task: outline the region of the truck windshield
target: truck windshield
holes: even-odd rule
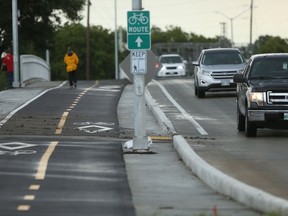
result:
[[[250,77],[250,78],[257,79],[283,79],[287,79],[288,77],[288,59],[286,58],[277,58],[273,57],[275,58],[266,58],[260,59],[254,62],[251,68]]]

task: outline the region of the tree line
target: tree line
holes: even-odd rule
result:
[[[61,80],[66,79],[65,67],[63,60],[67,47],[70,45],[80,58],[79,70],[79,79],[85,79],[86,61],[86,27],[80,24],[80,20],[84,18],[79,15],[85,6],[86,0],[51,0],[47,1],[33,0],[22,0],[17,2],[20,15],[18,19],[19,43],[19,54],[33,54],[45,59],[45,55],[47,48],[50,52],[51,76],[53,80]],[[114,78],[115,71],[114,58],[114,32],[101,26],[90,26],[90,79],[110,79]],[[195,43],[199,42],[204,43],[208,43],[219,42],[219,40],[224,40],[229,44],[229,39],[218,36],[210,38],[192,33],[188,33],[182,30],[181,27],[173,26],[167,26],[164,30],[156,26],[152,26],[151,31],[152,45],[158,43],[174,43],[188,42]],[[12,46],[12,1],[0,1],[0,52]],[[281,52],[288,52],[288,40],[278,37],[265,35],[259,37],[254,44],[254,53]],[[119,52],[119,63],[129,54],[127,49],[123,51]],[[126,42],[126,29],[118,32],[122,34],[124,45]]]

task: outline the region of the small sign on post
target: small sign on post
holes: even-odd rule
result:
[[[131,70],[130,70],[132,74],[146,74],[147,72],[147,51],[145,50],[134,50],[130,52],[131,56]]]

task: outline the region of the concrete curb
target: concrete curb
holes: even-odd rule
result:
[[[146,90],[145,97],[147,105],[151,110],[160,126],[166,131],[167,131],[173,135],[173,143],[174,147],[188,168],[189,168],[205,183],[211,187],[211,188],[220,193],[230,197],[239,202],[254,209],[258,210],[262,212],[269,213],[273,212],[278,213],[282,215],[288,215],[288,201],[286,200],[272,195],[259,189],[253,187],[239,181],[221,172],[209,164],[196,154],[192,148],[182,136],[177,134],[171,122],[167,117],[162,111],[156,101],[152,97],[148,90]]]
[[[162,130],[169,134],[173,135],[177,134],[176,129],[175,131],[174,127],[171,122],[167,117],[162,111],[157,103],[151,95],[147,88],[145,94],[146,103],[147,105],[154,115],[156,119]]]
[[[178,153],[185,163],[199,178],[213,189],[218,192],[222,194],[226,195],[243,204],[252,208],[268,213],[274,212],[279,213],[282,215],[288,215],[288,201],[274,196],[261,190],[248,185],[237,180],[221,172],[209,164],[197,155],[186,141],[181,135],[177,135],[173,137],[173,144]]]

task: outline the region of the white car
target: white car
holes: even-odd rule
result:
[[[159,61],[160,62],[162,66],[160,70],[157,75],[159,77],[178,76],[186,76],[186,62],[180,55],[176,54],[166,54],[160,56]]]

